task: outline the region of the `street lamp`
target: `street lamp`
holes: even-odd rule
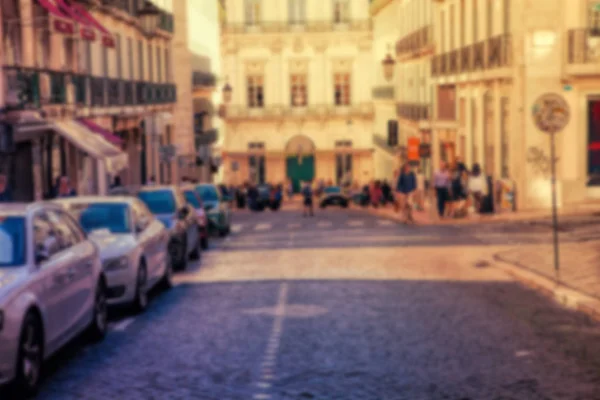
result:
[[[150,37],[155,33],[157,29],[159,24],[159,20],[161,13],[159,8],[149,1],[145,1],[143,9],[138,10],[138,17],[140,21],[142,29],[146,35]]]
[[[388,52],[382,63],[384,77],[388,82],[392,80],[394,76],[394,70],[396,62],[394,58],[393,58],[391,54],[390,45],[388,45]]]
[[[228,104],[229,103],[231,102],[232,98],[232,92],[233,90],[230,84],[228,83],[226,83],[223,88],[222,91],[224,102]]]

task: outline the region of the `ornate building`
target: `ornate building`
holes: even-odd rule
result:
[[[367,2],[360,0],[336,0],[325,2],[314,0],[245,0],[241,8],[239,0],[227,0],[225,4],[225,17],[222,23],[221,42],[223,75],[232,91],[231,101],[223,110],[225,118],[225,135],[222,151],[225,182],[239,183],[246,181],[280,183],[291,180],[297,189],[301,181],[320,179],[339,183],[347,181],[366,182],[373,178],[372,134],[373,108],[371,100],[371,48],[372,34]]]
[[[171,129],[171,115],[176,97],[176,87],[173,81],[171,41],[174,30],[174,19],[171,13],[140,1],[101,1],[71,2],[60,0],[0,0],[0,9],[2,48],[0,59],[3,67],[0,82],[0,144],[1,173],[7,174],[17,200],[29,201],[51,195],[56,177],[62,175],[69,177],[74,187],[82,194],[105,193],[113,178],[120,176],[124,184],[140,184],[152,173],[158,176],[159,162],[157,142]]]

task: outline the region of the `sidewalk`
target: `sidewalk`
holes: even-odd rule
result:
[[[490,215],[471,214],[464,218],[452,218],[440,219],[437,214],[437,211],[432,209],[430,205],[426,203],[424,211],[414,211],[413,216],[417,224],[432,225],[438,224],[443,225],[452,225],[473,224],[481,222],[487,223],[494,222],[529,221],[551,219],[551,210],[529,210],[513,212],[505,211]],[[592,203],[569,205],[560,210],[558,214],[560,219],[562,217],[585,217],[600,213],[600,202],[596,203]],[[399,221],[403,221],[403,214],[395,212],[392,205],[378,208],[353,206],[355,208],[379,216],[393,219]]]

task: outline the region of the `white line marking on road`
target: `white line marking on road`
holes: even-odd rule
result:
[[[316,225],[321,228],[330,227],[332,226],[332,222],[330,221],[321,221]]]
[[[121,332],[126,330],[128,326],[135,322],[135,318],[127,318],[117,323],[113,326],[113,330],[116,331],[121,331]]]
[[[296,229],[301,227],[301,224],[299,223],[289,223],[287,226],[288,229]]]
[[[383,226],[390,226],[394,224],[394,222],[390,220],[379,220],[377,221],[378,225]]]
[[[242,230],[243,226],[244,225],[239,224],[235,224],[231,226],[231,231],[235,233],[239,233]]]
[[[517,351],[515,354],[515,356],[520,358],[522,357],[526,357],[532,354],[531,353],[530,351],[523,350],[521,351]]]
[[[364,226],[364,221],[360,220],[350,220],[349,222],[348,220],[348,225],[352,227],[357,227]]]
[[[282,283],[279,288],[278,298],[275,310],[275,316],[272,329],[268,341],[268,348],[261,364],[262,373],[261,380],[255,384],[256,386],[263,389],[267,389],[271,387],[271,383],[266,381],[272,381],[275,377],[274,368],[276,364],[276,359],[280,344],[283,324],[283,320],[285,316],[285,310],[288,292],[288,283]],[[270,398],[270,395],[263,393],[258,393],[254,395],[254,399],[266,399]],[[290,242],[293,242],[293,233],[290,236]]]
[[[256,231],[263,231],[271,229],[272,225],[269,223],[259,223],[261,224],[257,224],[254,229]]]

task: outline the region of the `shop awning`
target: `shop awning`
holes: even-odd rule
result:
[[[53,28],[57,31],[66,34],[74,34],[74,25],[70,18],[70,16],[59,9],[52,1],[48,0],[37,0],[37,3],[47,11],[51,16],[55,18],[53,24]]]
[[[97,134],[101,136],[107,141],[118,147],[122,146],[123,140],[111,132],[103,128],[94,122],[87,119],[79,119],[78,122],[83,125],[90,130]]]
[[[53,129],[73,145],[97,160],[103,161],[106,167],[106,172],[113,176],[117,174],[128,166],[128,155],[83,125],[78,123],[74,120],[66,120],[64,121],[55,121],[50,124]]]

